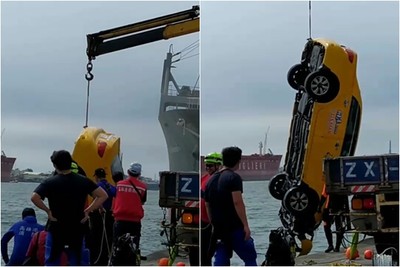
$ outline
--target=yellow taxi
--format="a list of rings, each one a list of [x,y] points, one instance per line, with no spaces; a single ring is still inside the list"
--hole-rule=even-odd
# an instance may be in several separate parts
[[[104,129],[95,127],[85,127],[81,132],[76,141],[72,155],[72,157],[77,164],[83,169],[86,174],[86,176],[96,182],[93,176],[94,172],[97,168],[103,168],[106,173],[106,178],[109,183],[114,185],[115,183],[112,176],[118,172],[123,173],[122,162],[122,158],[120,152],[120,137],[119,137],[112,133],[106,132]]]
[[[272,178],[269,184],[269,191],[274,198],[283,201],[280,215],[283,225],[292,228],[296,233],[313,235],[313,230],[320,224],[320,217],[314,216],[317,212],[324,184],[323,169],[323,159],[331,157],[354,155],[357,143],[361,119],[362,101],[356,73],[357,65],[357,54],[349,48],[327,39],[318,38],[308,40],[302,53],[301,62],[290,69],[287,76],[289,85],[296,90],[295,100],[292,117],[283,172],[279,173]]]

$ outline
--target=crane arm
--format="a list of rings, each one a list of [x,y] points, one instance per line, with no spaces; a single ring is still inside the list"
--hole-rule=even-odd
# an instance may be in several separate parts
[[[96,56],[109,53],[160,40],[172,38],[196,32],[200,30],[199,14],[200,6],[194,6],[190,9],[136,23],[107,30],[101,31],[97,33],[87,35],[87,55],[90,60],[95,59]]]

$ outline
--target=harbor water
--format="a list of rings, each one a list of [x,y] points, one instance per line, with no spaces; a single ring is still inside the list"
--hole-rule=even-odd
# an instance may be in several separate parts
[[[268,238],[270,230],[278,228],[281,224],[278,215],[278,211],[280,207],[280,201],[276,200],[269,194],[268,187],[268,181],[249,181],[244,183],[244,199],[246,207],[249,224],[255,243],[258,255],[257,262],[261,264],[268,246]],[[36,183],[1,183],[1,229],[2,235],[6,232],[13,223],[21,219],[21,214],[24,207],[34,207],[30,200],[31,194],[38,184]],[[159,250],[167,248],[161,243],[166,241],[164,236],[160,236],[160,224],[163,218],[163,211],[158,205],[159,191],[148,191],[147,201],[144,207],[145,211],[145,216],[142,222],[142,229],[141,248],[143,256]],[[327,246],[322,227],[321,225],[315,233],[311,254],[324,251]],[[45,224],[47,218],[45,213],[35,207],[39,223]],[[242,265],[241,260],[234,254],[231,265]],[[11,251],[13,240],[9,244],[9,255]]]

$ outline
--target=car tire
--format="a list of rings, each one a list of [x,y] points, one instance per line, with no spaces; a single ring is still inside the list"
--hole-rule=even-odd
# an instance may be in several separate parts
[[[304,81],[305,83],[306,78],[310,72],[308,70],[304,65],[300,64],[296,64],[290,68],[287,75],[287,79],[289,84],[292,88],[296,90],[300,90],[301,86],[304,86]]]
[[[270,180],[269,185],[269,191],[270,193],[274,198],[278,200],[282,200],[286,191],[285,188],[285,186],[287,182],[287,174],[283,173],[279,173],[276,175]]]
[[[319,201],[319,197],[317,193],[312,189],[308,187],[301,186],[293,187],[286,192],[283,198],[283,205],[292,215],[296,216],[300,216],[306,214],[314,214],[317,209]]]
[[[339,91],[340,85],[339,79],[337,77],[334,73],[327,69],[322,69],[311,73],[306,77],[305,82],[305,90],[314,101],[321,103],[326,103],[332,101],[337,95]]]

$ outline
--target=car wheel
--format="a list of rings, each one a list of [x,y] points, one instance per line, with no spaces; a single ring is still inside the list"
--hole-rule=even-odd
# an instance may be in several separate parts
[[[287,181],[287,175],[284,173],[279,173],[272,178],[269,183],[269,191],[270,193],[275,199],[282,200],[284,195],[286,191],[285,189],[285,185]]]
[[[300,216],[306,214],[315,213],[318,205],[319,199],[318,194],[313,190],[307,187],[299,186],[297,187],[293,187],[286,192],[283,198],[283,205],[292,215],[296,216]]]
[[[332,101],[337,95],[339,91],[340,84],[338,78],[334,73],[326,69],[322,69],[317,71],[310,73],[305,80],[305,90],[314,101],[322,103],[326,103]]]
[[[287,79],[289,84],[293,89],[300,90],[300,86],[304,86],[304,83],[309,72],[307,68],[301,64],[296,64],[290,68],[287,75]]]

